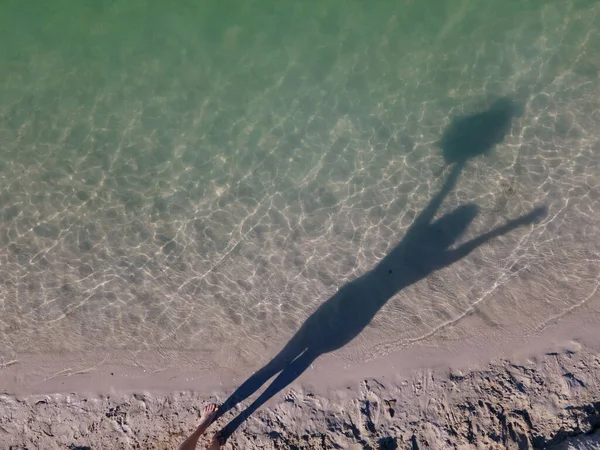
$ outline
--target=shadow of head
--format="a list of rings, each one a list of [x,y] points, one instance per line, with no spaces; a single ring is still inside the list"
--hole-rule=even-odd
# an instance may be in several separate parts
[[[497,144],[501,142],[510,130],[512,118],[522,115],[522,107],[510,98],[503,97],[498,99],[485,111],[470,115],[457,117],[453,119],[438,143],[442,149],[444,159],[447,164],[458,163],[464,163],[469,159],[477,156],[486,154]]]
[[[459,207],[441,217],[429,225],[427,236],[420,244],[428,248],[432,248],[438,251],[446,249],[453,246],[456,242],[464,233],[476,217],[479,211],[477,205],[473,204],[460,205]]]

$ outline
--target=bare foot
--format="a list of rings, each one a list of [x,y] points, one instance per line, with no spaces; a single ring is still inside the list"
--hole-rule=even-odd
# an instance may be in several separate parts
[[[200,420],[198,427],[194,433],[186,439],[186,441],[179,446],[179,450],[195,450],[199,437],[204,434],[215,418],[218,411],[219,406],[215,404],[210,404],[205,406],[201,415]],[[213,447],[218,449],[220,447]],[[211,449],[213,448],[211,443]]]
[[[205,406],[201,415],[200,422],[198,428],[199,434],[203,434],[213,421],[217,413],[219,406],[215,404],[210,404]]]

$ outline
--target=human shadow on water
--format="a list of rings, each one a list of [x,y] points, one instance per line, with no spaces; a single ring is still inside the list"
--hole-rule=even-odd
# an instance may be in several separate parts
[[[475,204],[462,205],[434,221],[435,214],[445,198],[455,185],[462,169],[463,164],[455,164],[440,191],[417,217],[402,239],[389,254],[380,261],[375,268],[340,288],[337,293],[318,307],[279,353],[273,359],[244,382],[225,402],[220,409],[219,416],[223,414],[253,394],[272,377],[279,373],[275,379],[257,399],[221,430],[221,439],[227,439],[245,419],[273,396],[292,382],[308,368],[320,355],[339,349],[355,338],[371,321],[382,306],[400,290],[423,279],[433,272],[448,266],[462,258],[487,241],[510,231],[520,226],[532,223],[545,212],[545,207],[539,207],[524,215],[452,249],[452,247],[476,216],[479,210]]]

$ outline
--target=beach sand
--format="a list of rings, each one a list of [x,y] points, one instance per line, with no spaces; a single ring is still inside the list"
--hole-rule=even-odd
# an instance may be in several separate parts
[[[447,449],[600,448],[600,341],[593,332],[598,318],[593,302],[528,339],[516,330],[504,329],[499,338],[474,341],[438,342],[432,341],[361,364],[350,364],[332,356],[320,359],[295,383],[285,389],[242,424],[223,448],[304,449]],[[107,448],[120,449],[138,448],[159,449],[176,448],[196,426],[202,407],[208,402],[222,402],[246,378],[237,375],[201,370],[194,375],[192,366],[146,374],[141,367],[105,364],[78,372],[73,369],[49,376],[38,369],[55,370],[60,362],[42,364],[37,358],[37,373],[18,385],[19,361],[1,369],[2,383],[19,393],[0,395],[0,448],[87,449]],[[212,425],[206,439],[230,421],[239,411],[234,408]],[[473,316],[462,328],[478,326],[477,314]]]

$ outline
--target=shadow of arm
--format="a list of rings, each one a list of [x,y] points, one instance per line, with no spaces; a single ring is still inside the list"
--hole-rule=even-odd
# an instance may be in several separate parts
[[[535,222],[546,213],[546,206],[542,206],[536,208],[529,213],[518,218],[510,221],[505,224],[479,236],[465,243],[456,249],[447,251],[444,259],[441,265],[443,267],[450,265],[466,256],[478,247],[486,242],[509,232],[521,226],[527,225]]]
[[[406,234],[407,236],[416,230],[422,227],[430,224],[437,212],[437,211],[447,195],[455,186],[461,171],[463,167],[463,163],[458,163],[453,166],[452,170],[440,191],[435,197],[431,199],[427,206],[417,217]]]

